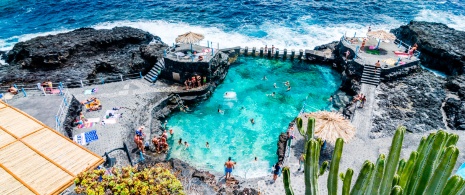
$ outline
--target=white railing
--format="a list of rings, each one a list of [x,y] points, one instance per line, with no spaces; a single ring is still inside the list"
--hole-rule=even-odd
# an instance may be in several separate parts
[[[64,134],[63,123],[65,117],[66,117],[71,101],[71,95],[68,90],[67,88],[62,88],[64,89],[61,89],[62,94],[62,99],[59,107],[55,116],[55,123],[56,121],[55,130],[56,130],[61,133]]]

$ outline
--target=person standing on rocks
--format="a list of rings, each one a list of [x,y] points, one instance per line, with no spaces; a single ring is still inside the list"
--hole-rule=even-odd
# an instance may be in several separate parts
[[[381,68],[379,59],[375,64],[375,66],[374,73],[378,72],[376,71]]]
[[[346,60],[347,62],[349,55],[350,57],[350,50],[348,50],[344,53],[346,54],[345,58],[346,56]]]
[[[281,171],[281,164],[282,163],[278,162],[274,165],[273,178],[273,182],[275,182],[278,176]]]
[[[227,162],[225,162],[224,167],[225,165],[226,179],[227,181],[230,177],[231,179],[231,175],[233,168],[234,170],[234,165],[236,164],[235,162],[231,160],[231,157],[229,157]]]

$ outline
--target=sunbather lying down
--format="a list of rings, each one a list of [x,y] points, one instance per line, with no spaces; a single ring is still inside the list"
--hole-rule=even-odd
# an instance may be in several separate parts
[[[94,97],[91,98],[85,101],[81,102],[81,104],[82,104],[86,107],[87,111],[92,111],[101,110],[102,108],[102,106],[100,100]]]

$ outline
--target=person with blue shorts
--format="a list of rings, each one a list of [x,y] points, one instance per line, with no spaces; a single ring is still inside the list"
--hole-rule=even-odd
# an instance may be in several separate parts
[[[234,170],[234,165],[236,164],[235,162],[231,160],[231,157],[229,157],[227,162],[225,162],[224,167],[225,165],[226,179],[227,181],[230,177],[231,179],[231,175],[233,168]]]

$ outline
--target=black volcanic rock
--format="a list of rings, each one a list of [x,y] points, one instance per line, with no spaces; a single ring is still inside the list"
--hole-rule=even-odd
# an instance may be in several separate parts
[[[422,71],[411,75],[388,83],[381,83],[375,94],[376,99],[375,101],[372,131],[372,137],[381,137],[394,134],[394,130],[400,125],[406,126],[408,131],[413,132],[421,132],[431,130],[444,129],[443,117],[441,111],[442,104],[446,96],[446,91],[444,86],[446,81],[430,72],[426,71]]]
[[[465,32],[456,30],[440,23],[421,22],[417,21],[412,21],[408,24],[395,29],[391,30],[399,39],[411,45],[417,43],[419,47],[418,49],[421,53],[420,58],[422,64],[428,67],[445,72],[450,75],[463,74],[465,71]]]
[[[48,79],[55,81],[61,81],[100,78],[104,78],[108,76],[116,76],[140,72],[147,73],[159,57],[163,57],[163,49],[167,46],[161,42],[160,38],[142,30],[128,27],[117,27],[107,30],[97,30],[90,28],[83,28],[60,34],[37,37],[24,42],[17,43],[12,50],[7,53],[7,61],[9,65],[2,68],[2,73],[8,72],[10,74],[2,74],[0,79],[4,82],[22,82],[29,83],[41,81]]]
[[[465,101],[458,100],[453,98],[448,98],[445,103],[444,108],[445,114],[446,112],[448,126],[453,129],[458,130],[465,130]]]

